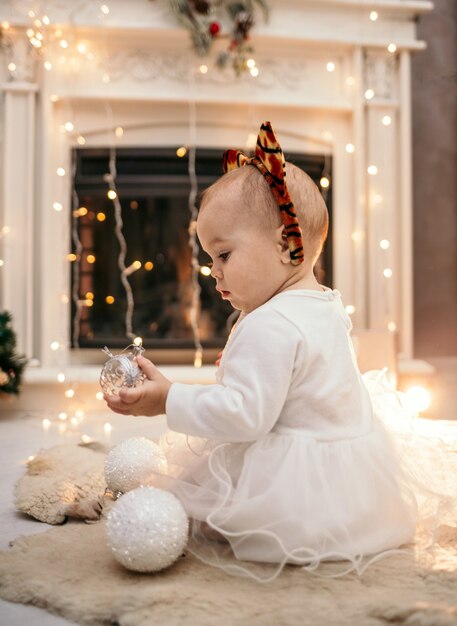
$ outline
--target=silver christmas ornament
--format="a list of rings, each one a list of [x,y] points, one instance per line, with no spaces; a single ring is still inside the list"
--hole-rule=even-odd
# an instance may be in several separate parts
[[[110,357],[103,367],[100,377],[100,385],[103,391],[109,395],[117,395],[122,387],[135,387],[143,382],[145,378],[144,374],[137,364],[136,357],[141,355],[144,351],[143,346],[137,346],[132,344],[118,355],[113,355],[107,347],[102,350]]]
[[[104,470],[108,489],[115,495],[128,492],[150,482],[154,473],[167,473],[167,461],[159,446],[149,439],[142,437],[133,437],[122,442],[111,450],[105,459]]]
[[[108,515],[106,528],[107,536],[107,542],[116,560],[129,570],[141,572],[154,572],[164,569],[176,561],[182,553],[187,543],[189,522],[181,502],[172,493],[151,487],[141,487],[122,496],[114,505]]]

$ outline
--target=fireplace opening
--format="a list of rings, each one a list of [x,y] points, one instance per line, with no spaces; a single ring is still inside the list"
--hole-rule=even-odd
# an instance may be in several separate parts
[[[117,148],[116,153],[116,189],[122,208],[123,233],[127,244],[126,267],[139,260],[142,267],[129,276],[134,299],[133,332],[142,339],[146,349],[175,355],[171,358],[161,358],[162,362],[192,362],[193,336],[190,318],[193,293],[188,229],[190,218],[188,199],[190,188],[188,169],[188,155],[178,156],[177,148]],[[84,149],[74,149],[75,179],[71,220],[76,219],[76,231],[82,247],[81,253],[74,263],[78,263],[77,271],[71,270],[72,294],[75,280],[79,280],[79,299],[84,302],[78,324],[73,303],[71,327],[71,338],[78,337],[77,346],[72,339],[72,346],[84,349],[104,347],[121,348],[130,342],[126,335],[125,320],[128,298],[121,282],[118,264],[119,244],[116,234],[113,202],[108,196],[109,149]],[[214,279],[201,273],[198,278],[201,290],[199,312],[201,340],[211,359],[225,343],[234,311],[228,302],[222,300],[214,288]],[[199,193],[221,176],[221,150],[199,148],[195,159]],[[331,181],[331,160],[323,155],[287,154],[285,158],[305,170],[318,185],[324,170]],[[316,267],[318,280],[332,287],[332,242],[331,231],[332,197],[331,188],[325,190],[330,216],[330,229],[327,243]],[[198,261],[205,268],[210,259],[200,248]],[[72,254],[78,251],[72,237]]]

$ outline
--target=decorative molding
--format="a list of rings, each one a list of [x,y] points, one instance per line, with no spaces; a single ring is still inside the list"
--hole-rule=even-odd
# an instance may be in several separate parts
[[[397,61],[395,56],[382,53],[370,52],[365,52],[364,67],[364,89],[373,89],[376,98],[382,98],[386,100],[394,99],[396,90],[397,65]]]
[[[1,44],[4,51],[3,55],[8,81],[16,83],[35,83],[37,79],[37,68],[38,54],[36,50],[32,48],[24,31],[16,31],[12,33],[5,34],[5,30],[2,35]],[[15,69],[10,68],[11,63],[15,65]]]

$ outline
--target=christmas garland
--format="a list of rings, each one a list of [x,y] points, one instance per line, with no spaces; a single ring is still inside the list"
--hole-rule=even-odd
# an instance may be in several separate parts
[[[169,0],[170,7],[178,20],[189,31],[193,46],[198,55],[205,56],[210,53],[212,45],[216,39],[227,38],[229,42],[227,48],[218,54],[216,61],[218,67],[225,68],[231,65],[237,75],[249,69],[248,60],[252,55],[253,49],[249,42],[250,31],[255,24],[255,14],[258,7],[263,14],[264,20],[268,19],[269,8],[268,0]],[[228,17],[230,26],[228,32],[225,32],[220,20],[224,21],[224,17]]]
[[[25,357],[19,356],[16,352],[16,336],[11,326],[11,316],[6,310],[0,314],[0,398],[2,394],[18,394],[22,372],[26,363]]]

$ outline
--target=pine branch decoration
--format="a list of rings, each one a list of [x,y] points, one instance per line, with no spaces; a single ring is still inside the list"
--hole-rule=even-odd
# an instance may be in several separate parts
[[[10,312],[4,311],[0,313],[0,398],[2,394],[18,394],[20,386],[22,374],[26,363],[25,357],[17,354],[16,349],[16,335],[11,326],[12,319]]]

